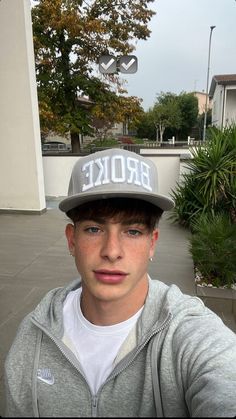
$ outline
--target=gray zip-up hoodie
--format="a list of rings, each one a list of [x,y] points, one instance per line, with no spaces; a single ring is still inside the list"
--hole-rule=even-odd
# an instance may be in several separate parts
[[[63,302],[68,292],[81,285],[78,279],[64,288],[58,288],[51,291],[45,296],[32,313],[25,317],[20,326],[16,337],[5,362],[5,376],[7,403],[6,417],[150,417],[155,417],[161,410],[164,417],[234,417],[236,413],[236,335],[222,323],[221,319],[203,305],[200,299],[182,294],[178,287],[174,285],[169,287],[161,282],[149,279],[149,289],[144,308],[135,328],[130,334],[118,354],[113,371],[96,394],[92,394],[75,356],[62,342],[63,330]],[[155,406],[154,390],[159,387],[152,381],[157,379],[160,390],[159,407]],[[155,366],[151,361],[155,345]]]

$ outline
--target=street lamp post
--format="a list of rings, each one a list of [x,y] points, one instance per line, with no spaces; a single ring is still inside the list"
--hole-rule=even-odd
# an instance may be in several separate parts
[[[207,114],[208,106],[208,92],[209,78],[210,62],[211,44],[212,33],[213,29],[217,26],[210,26],[210,33],[209,42],[208,59],[207,77],[206,93],[205,110],[204,118],[203,135],[203,142],[205,141],[206,133]]]

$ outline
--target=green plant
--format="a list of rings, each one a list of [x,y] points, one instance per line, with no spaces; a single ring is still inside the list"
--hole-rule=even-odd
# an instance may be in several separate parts
[[[133,140],[135,144],[145,144],[145,142],[143,138],[133,137]]]
[[[175,203],[175,207],[170,216],[174,222],[178,222],[190,228],[192,235],[190,242],[190,250],[196,270],[199,274],[202,281],[219,287],[223,285],[229,287],[236,282],[236,126],[232,126],[223,130],[213,129],[208,129],[208,141],[200,147],[191,149],[193,158],[185,164],[188,170],[183,176],[182,181],[178,183],[176,189],[171,193]]]
[[[177,222],[185,227],[189,227],[191,223],[197,216],[205,211],[206,206],[204,202],[204,198],[198,191],[196,182],[194,176],[190,176],[184,173],[182,182],[177,184],[175,191],[172,192],[172,197],[175,202],[175,207],[170,213],[169,217],[173,222]]]
[[[113,138],[107,138],[102,140],[100,139],[95,139],[88,144],[84,147],[84,150],[88,150],[88,151],[95,147],[95,148],[104,147],[114,147],[118,145],[118,143],[117,139]]]
[[[208,214],[204,214],[194,220],[191,224],[193,234],[190,239],[190,252],[193,258],[195,267],[200,273],[203,281],[218,287],[223,286],[231,287],[236,281],[236,224],[232,224],[229,217],[225,214],[221,213],[213,216]]]
[[[191,152],[193,157],[186,165],[189,171],[185,174],[181,183],[177,183],[176,191],[172,191],[172,197],[175,202],[175,208],[172,212],[171,217],[174,221],[178,221],[186,226],[190,226],[192,220],[202,213],[217,214],[223,212],[230,214],[232,223],[236,218],[236,183],[235,179],[236,171],[236,127],[232,126],[222,131],[213,129],[209,131],[209,140],[203,145],[197,148],[192,148]]]

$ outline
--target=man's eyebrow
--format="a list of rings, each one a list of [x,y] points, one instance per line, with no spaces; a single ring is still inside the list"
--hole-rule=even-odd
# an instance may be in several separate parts
[[[121,223],[121,224],[126,225],[131,225],[136,224],[141,225],[145,225],[145,222],[144,221],[140,219],[135,218],[133,219],[123,220]]]
[[[101,224],[105,224],[107,221],[107,220],[101,217],[98,217],[94,216],[96,217],[90,217],[86,218],[86,217],[80,220],[79,218],[77,221],[78,222],[93,222]]]
[[[125,220],[121,220],[121,222],[118,218],[115,222],[119,223],[125,226],[134,225],[145,225],[145,222],[142,220],[137,218],[133,218],[131,219]],[[96,217],[87,218],[83,218],[81,221],[79,220],[76,222],[93,222],[104,225],[110,221],[112,219],[108,218],[98,217],[94,216]],[[116,219],[116,217],[113,218]]]

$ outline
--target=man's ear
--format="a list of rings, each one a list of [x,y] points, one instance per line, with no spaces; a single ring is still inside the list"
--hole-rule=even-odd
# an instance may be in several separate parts
[[[152,233],[151,240],[150,253],[149,257],[153,257],[155,250],[156,245],[159,235],[159,229],[155,228],[157,229],[154,229]]]
[[[73,224],[69,223],[68,225],[67,223],[65,230],[65,234],[67,239],[68,247],[70,254],[74,256],[75,240],[75,228]]]

